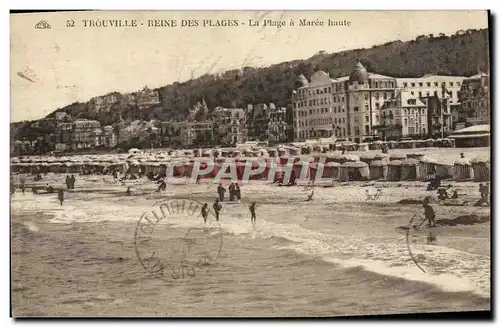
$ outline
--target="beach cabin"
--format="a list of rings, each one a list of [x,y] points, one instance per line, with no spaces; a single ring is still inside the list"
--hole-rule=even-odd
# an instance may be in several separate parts
[[[402,176],[402,161],[400,160],[392,160],[388,162],[387,180],[392,181],[400,181]]]
[[[390,155],[389,158],[390,161],[401,161],[407,158],[406,154],[398,153],[394,153]]]
[[[490,125],[475,125],[450,133],[449,138],[454,139],[455,145],[457,147],[490,147]]]
[[[487,159],[479,158],[475,158],[470,161],[472,162],[471,163],[473,168],[474,181],[477,182],[481,182],[490,181],[490,161]]]
[[[403,160],[401,164],[401,180],[406,181],[412,181],[419,180],[419,160],[410,158],[406,158],[408,159]]]
[[[421,141],[422,147],[433,147],[433,139],[425,139],[427,140],[423,140]]]
[[[423,156],[419,161],[419,169],[420,181],[428,181],[434,179],[436,176],[436,171],[438,163],[436,160],[428,156]]]
[[[389,155],[388,154],[379,153],[375,154],[374,159],[375,160],[380,160],[386,162],[387,162],[391,159],[389,159]]]
[[[373,153],[369,152],[369,153],[362,154],[360,157],[360,161],[367,163],[370,167],[371,162],[374,160],[375,160],[375,155],[377,154]]]
[[[365,163],[360,161],[352,162],[348,161],[341,164],[340,169],[340,181],[359,181],[368,180],[370,176],[369,166]]]
[[[405,155],[408,157],[406,158],[411,159],[415,159],[419,161],[421,161],[419,160],[425,156],[425,155],[421,153],[409,153]]]
[[[340,172],[340,166],[342,165],[336,162],[328,162],[324,164],[324,171],[323,176],[324,174],[325,178],[332,178],[332,180],[339,180]]]
[[[466,158],[460,158],[454,162],[454,174],[455,172],[454,180],[457,181],[464,181],[471,180],[473,177],[473,168],[470,160]]]
[[[441,164],[438,163],[437,167],[436,165],[436,176],[437,176],[442,179],[450,179],[454,178],[455,173],[454,172],[454,165],[445,164]]]
[[[387,179],[388,170],[388,166],[387,161],[377,160],[372,160],[369,166],[370,168],[370,180],[383,180]]]
[[[267,150],[270,158],[271,156],[272,158],[277,157],[277,149],[269,149]]]

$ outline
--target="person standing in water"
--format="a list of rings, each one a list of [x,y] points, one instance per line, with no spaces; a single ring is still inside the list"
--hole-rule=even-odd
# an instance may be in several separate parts
[[[222,205],[220,204],[219,199],[216,199],[214,205],[213,203],[213,208],[215,212],[216,217],[216,221],[219,221],[219,215],[221,208],[222,210]]]
[[[63,205],[64,197],[64,191],[61,187],[61,189],[59,189],[58,194],[58,199],[60,203],[61,207]]]
[[[428,221],[428,223],[427,227],[436,227],[435,217],[435,213],[434,210],[430,204],[428,198],[425,198],[423,201],[423,205],[425,214],[425,218],[423,222]]]
[[[208,204],[206,203],[204,203],[201,209],[201,214],[203,218],[204,222],[205,226],[206,225],[208,216],[208,212],[207,207],[208,209]]]
[[[254,226],[256,222],[256,215],[255,211],[256,207],[256,203],[254,202],[252,202],[250,206],[249,205],[249,209],[251,214],[251,221]]]

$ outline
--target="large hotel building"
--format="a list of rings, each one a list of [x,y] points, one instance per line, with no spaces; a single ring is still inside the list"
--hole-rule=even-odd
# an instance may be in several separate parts
[[[426,75],[420,78],[396,78],[368,72],[364,66],[358,60],[349,76],[331,78],[327,73],[320,71],[315,72],[309,81],[302,75],[298,78],[302,84],[292,95],[294,139],[301,140],[318,137],[327,137],[334,136],[359,142],[374,137],[380,137],[385,133],[383,127],[386,123],[382,114],[389,104],[393,107],[398,106],[404,111],[407,105],[412,106],[416,99],[434,96],[439,99],[446,99],[446,108],[458,103],[458,92],[465,77],[453,76]],[[412,132],[417,136],[430,130],[424,127],[412,128],[402,125],[409,119],[401,119],[399,129],[402,137]],[[401,103],[401,99],[410,100],[411,104]],[[400,96],[403,91],[405,96]]]

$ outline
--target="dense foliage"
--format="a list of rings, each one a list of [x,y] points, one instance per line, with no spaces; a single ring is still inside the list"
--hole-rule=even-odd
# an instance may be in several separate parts
[[[289,106],[292,91],[299,86],[297,76],[303,73],[308,79],[315,70],[325,70],[333,77],[349,75],[358,57],[369,71],[396,77],[418,77],[428,73],[468,76],[476,74],[478,70],[489,71],[489,47],[488,30],[459,31],[454,36],[436,35],[420,36],[409,42],[395,41],[365,49],[358,49],[329,54],[322,52],[308,59],[282,63],[263,68],[245,67],[239,70],[230,70],[221,74],[207,75],[181,83],[177,82],[157,89],[160,95],[161,105],[144,110],[139,110],[133,106],[122,106],[115,104],[110,111],[93,114],[89,113],[86,103],[75,103],[55,111],[63,111],[76,118],[98,119],[103,125],[112,125],[120,119],[129,120],[141,119],[180,120],[187,118],[189,109],[204,98],[209,108],[212,109],[217,106],[246,108],[247,104],[266,103],[274,103],[278,106]],[[27,135],[30,124],[19,127],[17,135]],[[54,117],[54,112],[47,117]],[[201,120],[207,117],[196,117]]]

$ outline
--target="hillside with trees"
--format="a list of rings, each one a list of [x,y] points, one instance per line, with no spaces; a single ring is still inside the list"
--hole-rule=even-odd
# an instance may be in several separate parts
[[[243,67],[237,70],[231,70],[218,74],[207,74],[197,78],[183,82],[176,82],[158,89],[161,105],[141,111],[133,107],[116,105],[111,109],[111,113],[89,114],[86,103],[75,103],[55,111],[64,111],[74,117],[100,120],[103,125],[109,125],[117,122],[120,116],[126,120],[142,119],[179,120],[187,118],[189,109],[204,98],[209,108],[213,109],[217,106],[246,108],[247,104],[266,103],[272,102],[281,107],[290,106],[291,92],[299,86],[296,76],[303,74],[308,78],[317,70],[327,71],[332,77],[349,75],[358,57],[369,72],[398,77],[419,77],[428,73],[435,73],[443,75],[451,75],[470,76],[476,74],[479,70],[489,72],[489,38],[487,29],[460,31],[451,36],[439,35],[421,35],[414,40],[403,42],[398,40],[369,48],[356,49],[330,54],[323,51],[308,59],[281,63],[262,68]],[[54,112],[47,117],[54,117]]]

